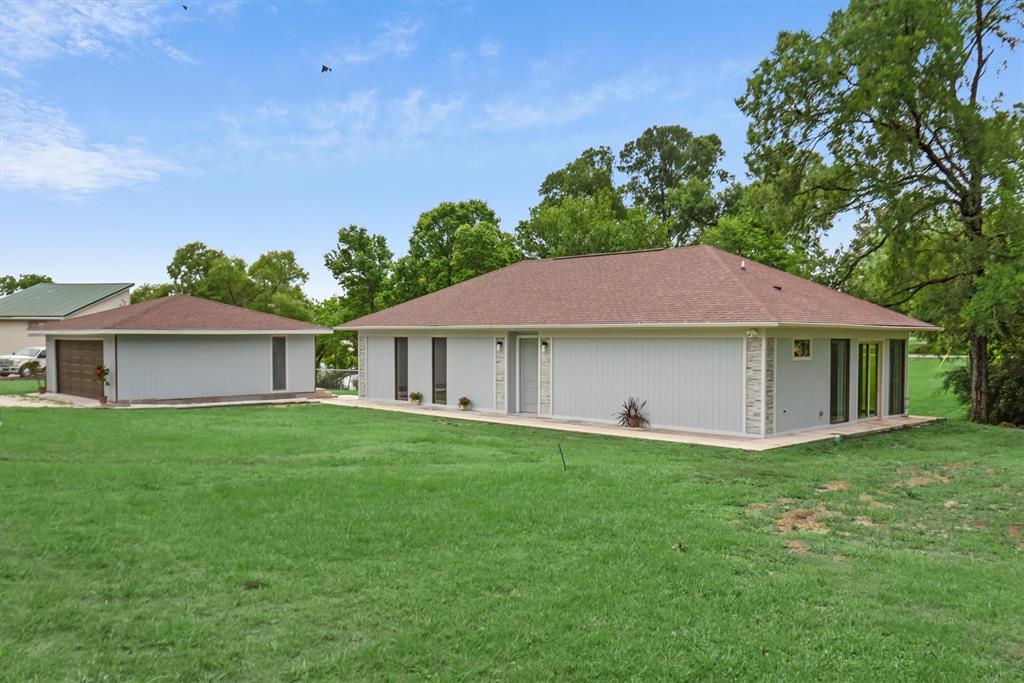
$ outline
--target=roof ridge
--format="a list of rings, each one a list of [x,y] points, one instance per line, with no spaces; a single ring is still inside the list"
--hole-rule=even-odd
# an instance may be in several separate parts
[[[768,319],[772,314],[753,293],[743,279],[741,275],[734,273],[729,265],[727,265],[721,255],[728,253],[709,245],[702,245],[710,247],[710,252],[727,274],[755,305],[762,314],[764,314],[766,322],[775,322]],[[743,260],[751,260],[744,257],[739,257]],[[744,268],[740,271],[746,272]]]
[[[610,252],[595,252],[584,254],[556,256],[537,259],[523,259],[527,261],[542,261],[565,260],[581,258],[616,256],[628,254],[645,253],[650,252],[663,251],[675,248],[687,248],[685,247],[656,247],[652,248]]]

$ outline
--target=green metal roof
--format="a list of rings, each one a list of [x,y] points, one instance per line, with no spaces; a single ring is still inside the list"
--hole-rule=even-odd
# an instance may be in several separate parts
[[[89,283],[75,284],[41,283],[0,298],[0,318],[56,318],[65,317],[132,286],[133,283]]]

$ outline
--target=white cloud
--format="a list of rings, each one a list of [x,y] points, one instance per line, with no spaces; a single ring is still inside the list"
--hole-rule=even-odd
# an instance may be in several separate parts
[[[416,49],[415,37],[419,30],[419,23],[404,19],[396,23],[384,24],[382,32],[373,39],[366,45],[357,45],[346,50],[342,56],[343,61],[349,63],[363,63],[373,61],[383,56],[406,56]]]
[[[536,126],[556,126],[573,122],[590,115],[609,105],[631,101],[654,92],[660,87],[658,81],[641,74],[625,76],[615,80],[598,83],[586,90],[570,93],[559,97],[539,96],[534,93],[525,96],[504,98],[485,106],[486,126],[501,131],[518,129]]]
[[[500,54],[502,47],[500,43],[488,40],[484,40],[479,44],[478,53],[481,57],[494,57]]]
[[[0,55],[5,73],[16,75],[25,63],[44,60],[64,55],[108,54],[118,46],[129,45],[142,41],[150,41],[153,46],[178,61],[191,62],[191,57],[155,37],[156,31],[165,20],[159,4],[144,2],[119,2],[107,0],[95,0],[88,2],[56,2],[52,0],[44,0],[37,2],[4,2],[0,11],[0,31],[4,35],[0,45]]]
[[[10,89],[0,89],[0,108],[3,112],[3,125],[0,129],[0,184],[7,188],[50,190],[71,194],[84,193],[157,180],[163,172],[178,170],[171,162],[148,153],[138,146],[89,142],[62,110],[23,97]]]
[[[426,92],[422,89],[414,89],[405,98],[398,102],[398,111],[400,118],[397,128],[400,135],[406,139],[415,138],[436,132],[446,127],[454,115],[462,110],[464,103],[464,99],[453,99],[445,101],[436,100],[432,102],[425,102]]]

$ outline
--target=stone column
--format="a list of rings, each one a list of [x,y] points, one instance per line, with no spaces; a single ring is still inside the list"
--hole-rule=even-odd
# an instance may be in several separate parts
[[[771,435],[775,433],[775,370],[776,338],[767,338],[766,343],[765,366],[765,435]]]
[[[505,337],[499,336],[494,338],[495,350],[495,408],[497,412],[507,412],[507,399],[506,382],[507,370],[506,357],[508,341]],[[497,347],[500,341],[501,347]]]
[[[551,337],[541,337],[539,341],[540,347],[539,389],[538,414],[544,416],[550,416],[552,412],[552,365],[553,345]]]
[[[752,435],[762,435],[763,388],[763,347],[764,341],[761,336],[745,338],[745,433]]]

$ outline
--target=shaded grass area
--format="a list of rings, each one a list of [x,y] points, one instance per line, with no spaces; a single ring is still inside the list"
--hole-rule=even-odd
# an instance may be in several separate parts
[[[37,381],[33,379],[0,379],[0,395],[11,395],[33,393],[37,391]]]
[[[0,441],[0,668],[10,679],[211,679],[253,680],[407,678],[619,679],[623,678],[1012,679],[1024,677],[1024,546],[1017,525],[1024,524],[1024,432],[957,422],[760,454],[485,424],[333,406],[284,406],[190,410],[113,411],[4,409]],[[569,468],[563,472],[555,444],[562,443]]]
[[[908,368],[909,411],[913,415],[926,415],[962,419],[967,416],[967,406],[960,403],[952,392],[945,391],[942,386],[944,375],[951,369],[967,362],[962,359],[949,359],[944,361],[940,359],[916,358],[909,361]]]

